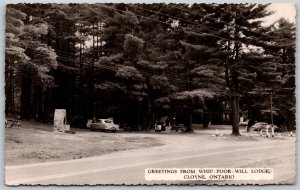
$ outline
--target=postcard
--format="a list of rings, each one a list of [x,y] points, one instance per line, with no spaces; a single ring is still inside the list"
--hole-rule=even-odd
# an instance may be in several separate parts
[[[33,185],[257,185],[296,184],[296,98],[295,94],[296,4],[286,3],[259,4],[255,3],[223,4],[207,3],[60,3],[6,4],[5,50],[5,185],[10,186]]]

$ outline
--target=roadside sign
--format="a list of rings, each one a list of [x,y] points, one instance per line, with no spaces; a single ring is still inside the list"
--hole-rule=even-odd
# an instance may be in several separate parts
[[[61,131],[61,132],[65,131],[66,119],[66,110],[64,109],[55,109],[54,117],[54,121],[53,128],[54,126],[54,131]]]

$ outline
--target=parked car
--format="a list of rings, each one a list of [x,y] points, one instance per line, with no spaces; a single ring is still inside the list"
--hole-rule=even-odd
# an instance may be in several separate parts
[[[97,119],[95,120],[91,123],[90,128],[92,130],[97,130],[106,131],[117,132],[115,131],[119,130],[119,125],[115,124],[114,124],[113,120],[109,119]]]
[[[272,126],[270,126],[272,125],[265,122],[257,122],[259,123],[255,123],[251,128],[251,130],[257,131],[264,130],[268,129],[268,131],[271,131]],[[278,127],[277,126],[273,124],[274,130],[275,131],[276,131]]]

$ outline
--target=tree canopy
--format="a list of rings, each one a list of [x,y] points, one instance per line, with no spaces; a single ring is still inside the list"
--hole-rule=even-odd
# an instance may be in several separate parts
[[[250,118],[251,109],[267,109],[265,92],[276,94],[274,105],[290,130],[295,125],[290,121],[295,119],[295,24],[282,18],[269,26],[262,26],[262,19],[272,14],[267,8],[270,4],[167,4],[163,3],[145,4],[104,3],[90,4],[37,4],[15,4],[7,5],[6,14],[6,28],[5,69],[6,115],[18,115],[22,118],[33,118],[45,121],[51,117],[55,108],[64,108],[68,110],[69,120],[74,116],[79,115],[88,118],[95,117],[114,117],[119,124],[134,123],[142,126],[146,130],[152,128],[156,120],[163,116],[175,117],[187,126],[188,131],[192,130],[193,115],[200,112],[202,122],[209,120],[207,113],[223,113],[217,117],[224,118],[229,110],[233,135],[240,135],[238,124],[241,115],[247,111]],[[286,104],[281,103],[283,98],[288,100]]]

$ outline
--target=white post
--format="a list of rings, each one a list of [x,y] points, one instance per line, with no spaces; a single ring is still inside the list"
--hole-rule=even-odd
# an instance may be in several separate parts
[[[260,133],[260,135],[263,136],[263,133],[261,128]]]
[[[268,128],[266,128],[266,136],[268,139],[269,135]]]
[[[275,137],[274,132],[274,127],[272,125],[271,129],[271,133],[273,138]]]
[[[216,131],[216,136],[219,136],[219,132],[217,128]]]

